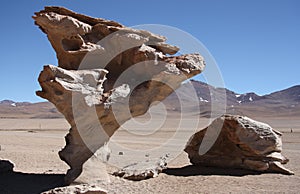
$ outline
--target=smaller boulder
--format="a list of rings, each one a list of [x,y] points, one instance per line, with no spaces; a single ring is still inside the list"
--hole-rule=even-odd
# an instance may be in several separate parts
[[[113,173],[113,175],[121,177],[129,180],[138,181],[147,179],[157,177],[159,173],[160,173],[165,169],[167,168],[167,162],[168,154],[164,155],[166,156],[160,157],[158,160],[150,159],[145,160],[147,161],[137,162],[129,165],[118,171]]]
[[[285,168],[282,164],[286,164],[289,160],[281,154],[282,148],[281,133],[268,125],[243,116],[231,115],[224,115],[214,121],[206,128],[194,134],[190,139],[186,146],[185,151],[188,155],[191,163],[195,165],[228,168],[236,168],[252,170],[262,172],[274,172],[291,175],[295,173]]]

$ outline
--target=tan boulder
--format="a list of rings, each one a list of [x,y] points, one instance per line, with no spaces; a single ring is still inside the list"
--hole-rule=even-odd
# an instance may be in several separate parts
[[[185,150],[188,154],[191,163],[195,165],[228,168],[235,168],[246,169],[263,172],[275,172],[292,175],[294,173],[281,165],[288,162],[288,159],[281,154],[282,148],[281,133],[268,125],[243,116],[229,115],[225,115],[215,120],[206,128],[194,134],[186,146]],[[209,149],[209,145],[213,145]]]
[[[167,168],[167,162],[168,154],[164,155],[166,156],[163,156],[158,159],[148,159],[144,161],[136,162],[132,164],[126,166],[120,170],[113,173],[113,175],[121,177],[127,179],[131,180],[136,181],[144,180],[150,178],[157,177],[159,173],[160,173],[165,169]]]

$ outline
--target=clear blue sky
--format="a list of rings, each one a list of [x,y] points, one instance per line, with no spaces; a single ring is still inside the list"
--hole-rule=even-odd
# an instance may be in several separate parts
[[[37,0],[31,1],[15,0],[1,1],[1,48],[0,100],[7,99],[18,101],[42,101],[42,99],[35,96],[35,91],[40,88],[37,82],[37,77],[44,64],[57,64],[55,54],[46,37],[33,23],[32,16],[34,12],[41,10],[45,5],[55,5],[64,6],[75,11],[93,16],[114,20],[128,26],[143,24],[162,24],[176,27],[191,34],[202,42],[209,50],[216,60],[222,73],[226,87],[239,93],[243,93],[252,91],[262,95],[292,86],[300,84],[300,0],[208,0],[204,1],[200,0],[181,1],[177,0],[154,0],[150,1],[132,0],[125,1],[121,0]]]

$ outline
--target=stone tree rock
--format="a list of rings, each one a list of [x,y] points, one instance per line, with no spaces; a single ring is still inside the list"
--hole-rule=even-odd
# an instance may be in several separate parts
[[[93,155],[114,133],[122,124],[131,118],[145,113],[153,103],[161,101],[171,94],[174,90],[180,86],[181,82],[203,71],[205,64],[203,58],[198,54],[189,54],[178,56],[169,56],[176,53],[180,48],[165,43],[166,38],[147,31],[128,28],[116,22],[82,15],[61,7],[47,7],[33,16],[35,23],[47,36],[56,53],[58,60],[58,66],[49,65],[45,66],[38,79],[42,89],[37,95],[52,102],[65,117],[72,127],[66,137],[66,145],[59,153],[60,158],[70,166],[65,179],[69,183],[81,174],[83,163]]]
[[[272,128],[267,124],[252,120],[252,119],[242,116],[225,115],[213,121],[210,126],[194,134],[186,146],[185,150],[188,154],[191,163],[197,165],[227,168],[236,168],[245,169],[263,172],[276,172],[290,175],[294,173],[281,165],[288,162],[288,159],[281,154],[282,148],[281,133]],[[202,142],[204,144],[204,138],[208,138],[205,141],[214,140],[214,135],[219,135],[211,148],[205,154],[199,154],[199,149]],[[214,133],[220,130],[220,134]],[[207,133],[209,129],[212,133]]]

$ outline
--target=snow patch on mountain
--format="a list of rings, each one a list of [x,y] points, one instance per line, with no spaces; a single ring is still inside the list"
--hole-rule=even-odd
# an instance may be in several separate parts
[[[210,102],[208,100],[204,99],[201,97],[199,97],[200,102]]]

